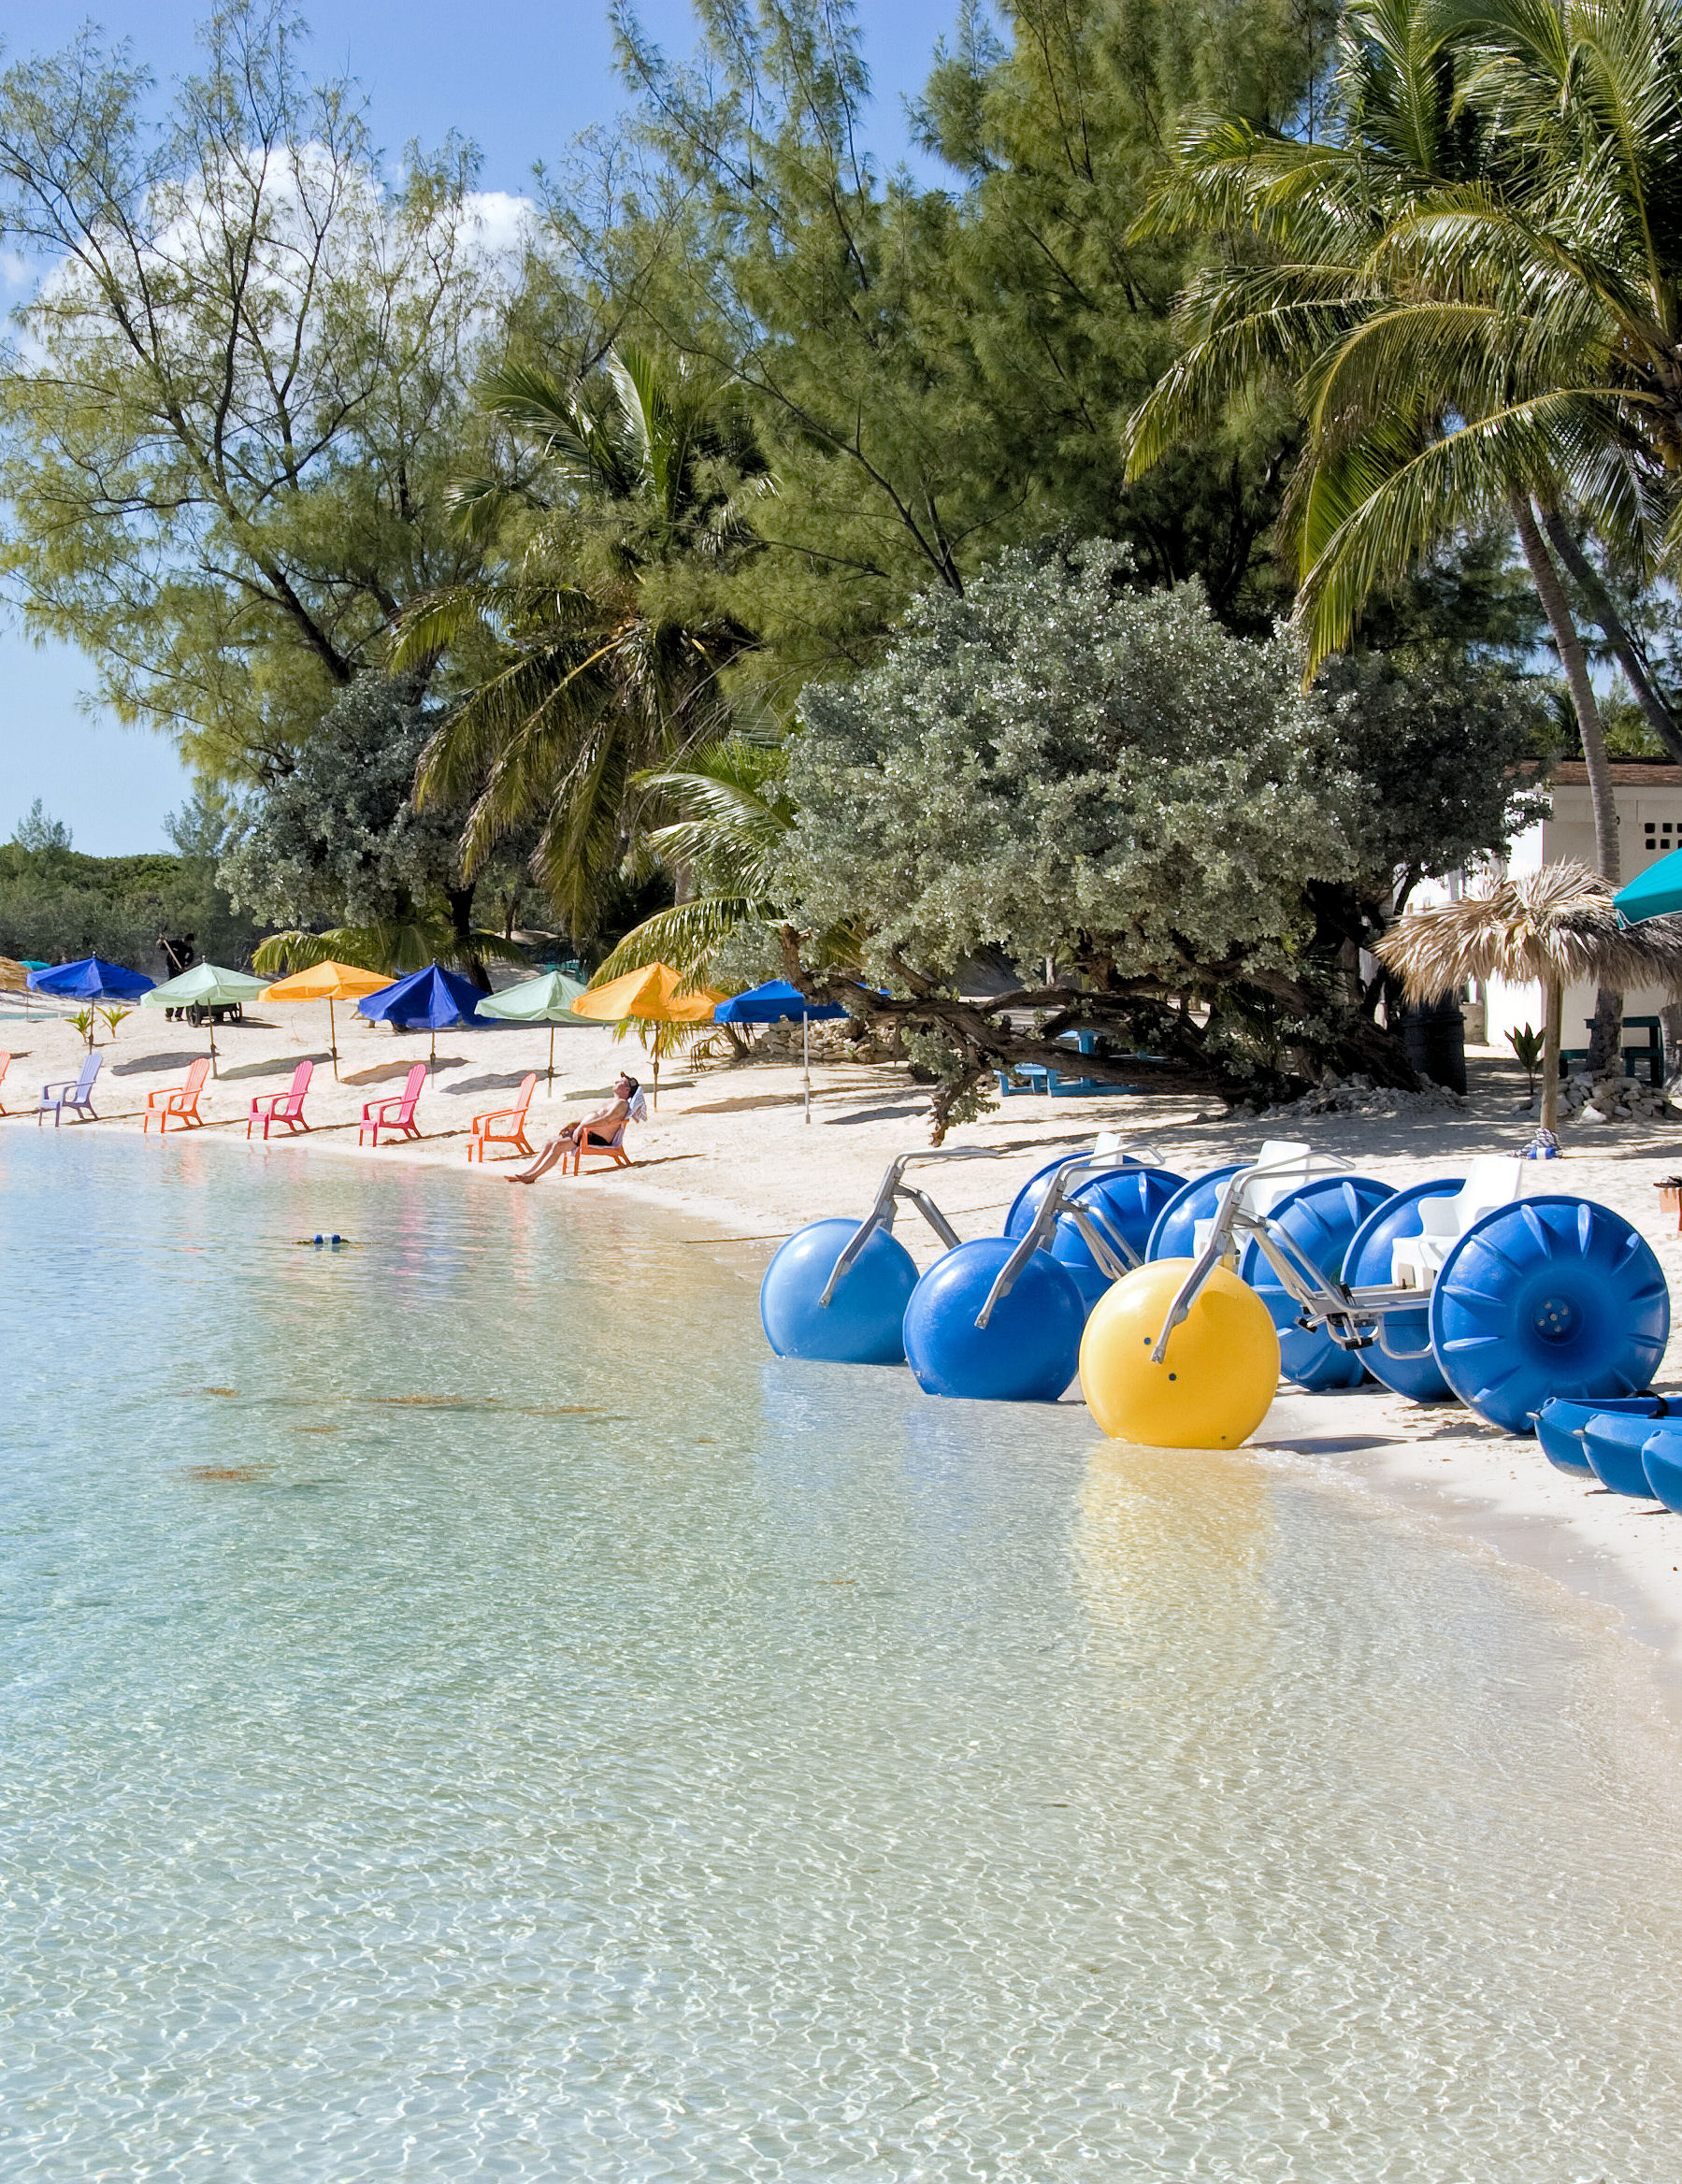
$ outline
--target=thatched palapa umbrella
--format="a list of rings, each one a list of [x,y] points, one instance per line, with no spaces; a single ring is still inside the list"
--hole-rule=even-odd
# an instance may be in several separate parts
[[[1540,981],[1545,998],[1543,1098],[1539,1142],[1553,1142],[1557,1126],[1563,994],[1575,981],[1617,988],[1654,984],[1682,990],[1682,914],[1654,918],[1634,927],[1619,926],[1611,884],[1575,862],[1560,861],[1502,880],[1486,893],[1404,916],[1376,942],[1375,955],[1400,977],[1409,1003],[1433,1001],[1470,980]]]

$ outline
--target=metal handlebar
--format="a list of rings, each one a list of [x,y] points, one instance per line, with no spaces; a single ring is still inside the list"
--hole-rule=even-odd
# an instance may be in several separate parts
[[[861,1254],[877,1229],[891,1235],[898,1203],[901,1199],[914,1207],[948,1248],[956,1248],[961,1241],[940,1209],[926,1192],[902,1181],[904,1171],[913,1163],[998,1157],[998,1150],[985,1147],[960,1147],[913,1152],[899,1156],[888,1166],[869,1214],[840,1254],[818,1301],[819,1308],[827,1308],[842,1277]]]

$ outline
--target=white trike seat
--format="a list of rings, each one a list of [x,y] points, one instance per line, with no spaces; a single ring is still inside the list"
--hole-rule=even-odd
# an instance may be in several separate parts
[[[1422,1227],[1419,1234],[1398,1241],[1392,1247],[1392,1282],[1394,1286],[1429,1290],[1455,1244],[1480,1217],[1524,1196],[1528,1176],[1525,1159],[1506,1157],[1485,1157],[1473,1161],[1459,1192],[1420,1200],[1418,1207]]]

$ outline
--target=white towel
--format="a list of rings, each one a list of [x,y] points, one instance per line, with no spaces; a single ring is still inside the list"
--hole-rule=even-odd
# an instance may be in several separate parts
[[[628,1102],[627,1111],[627,1118],[632,1121],[640,1122],[647,1120],[647,1105],[643,1092],[640,1086],[632,1095]]]

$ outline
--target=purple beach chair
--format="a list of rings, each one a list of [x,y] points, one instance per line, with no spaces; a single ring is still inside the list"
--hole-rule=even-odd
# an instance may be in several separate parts
[[[83,1065],[77,1080],[44,1084],[37,1116],[37,1128],[41,1117],[50,1110],[54,1113],[55,1128],[59,1127],[65,1108],[80,1114],[87,1119],[98,1119],[92,1102],[93,1085],[101,1067],[103,1056],[91,1052]]]

